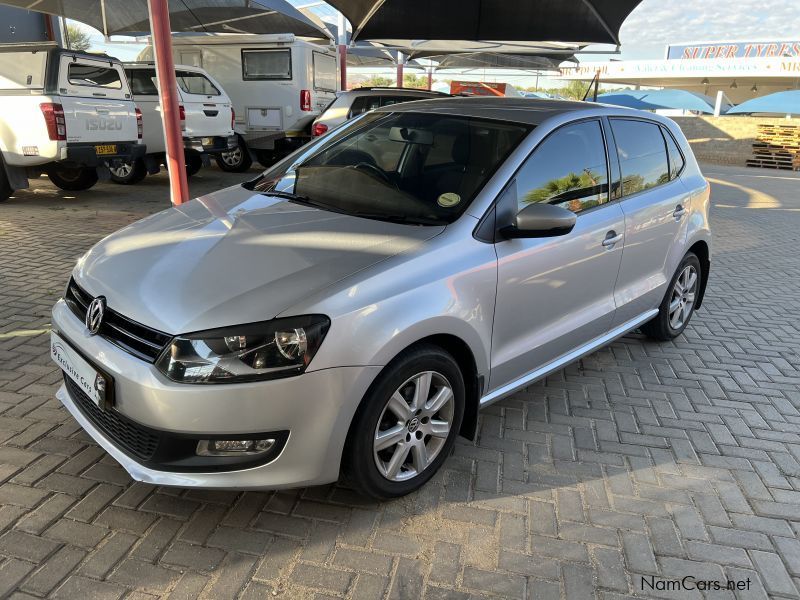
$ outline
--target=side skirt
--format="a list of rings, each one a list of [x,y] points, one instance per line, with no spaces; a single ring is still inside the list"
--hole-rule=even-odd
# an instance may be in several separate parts
[[[652,309],[644,313],[586,344],[531,372],[483,396],[480,400],[479,407],[483,408],[515,392],[528,386],[538,380],[591,353],[648,321],[658,314],[658,309]]]

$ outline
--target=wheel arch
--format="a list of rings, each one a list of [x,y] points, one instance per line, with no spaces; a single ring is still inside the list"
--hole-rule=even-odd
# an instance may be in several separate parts
[[[710,249],[708,243],[704,240],[698,240],[690,247],[688,251],[694,253],[699,259],[701,266],[701,275],[700,288],[695,307],[698,310],[702,305],[703,300],[710,271]]]

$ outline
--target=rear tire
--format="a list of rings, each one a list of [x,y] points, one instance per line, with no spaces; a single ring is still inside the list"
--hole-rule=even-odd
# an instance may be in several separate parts
[[[241,136],[237,136],[237,147],[229,151],[220,153],[216,158],[217,164],[223,171],[240,173],[248,170],[252,164],[252,159],[248,150]]]
[[[194,175],[202,168],[203,164],[201,156],[198,152],[194,151],[185,151],[185,159],[186,173],[188,178]]]
[[[55,185],[65,191],[81,191],[86,190],[94,186],[98,181],[98,175],[95,168],[81,167],[76,168],[54,167],[48,170],[48,176]]]
[[[437,346],[424,344],[400,355],[382,371],[363,399],[351,424],[343,456],[342,470],[346,478],[360,494],[378,499],[387,499],[403,496],[418,489],[434,476],[451,451],[463,419],[466,396],[463,375],[452,356]]]
[[[143,180],[147,174],[147,170],[142,159],[136,159],[132,162],[123,163],[118,167],[114,167],[110,168],[111,176],[111,181],[118,184],[127,185],[135,184]]]
[[[642,326],[641,331],[650,338],[659,341],[669,341],[680,335],[685,329],[694,313],[699,295],[702,278],[701,264],[697,256],[689,251],[684,257],[677,269],[668,287],[657,316]]]

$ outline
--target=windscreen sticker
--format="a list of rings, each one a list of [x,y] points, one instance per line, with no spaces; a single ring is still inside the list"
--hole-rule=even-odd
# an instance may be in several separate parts
[[[442,193],[438,198],[437,202],[441,207],[448,208],[453,207],[459,204],[461,200],[461,198],[458,194],[454,193]]]

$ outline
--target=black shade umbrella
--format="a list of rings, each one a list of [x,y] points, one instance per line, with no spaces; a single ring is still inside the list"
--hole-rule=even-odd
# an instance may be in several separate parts
[[[391,39],[484,40],[555,40],[591,43],[607,43],[619,45],[619,27],[641,0],[526,0],[520,1],[494,0],[380,0],[327,0],[330,4],[342,12],[353,26],[353,39]]]
[[[328,38],[329,34],[284,0],[169,0],[171,30],[177,32],[253,33],[263,34],[282,33],[292,33],[298,36],[314,38]],[[100,31],[107,36],[115,34],[141,34],[150,32],[150,26],[147,0],[1,0],[3,4],[65,17],[84,23]]]

